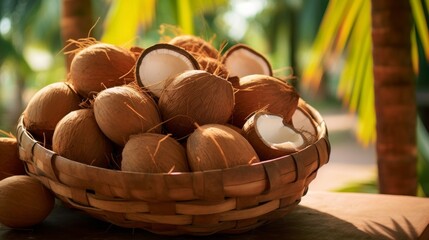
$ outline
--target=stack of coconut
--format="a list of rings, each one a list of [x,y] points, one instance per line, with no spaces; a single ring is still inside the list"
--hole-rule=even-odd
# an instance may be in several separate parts
[[[38,91],[30,101],[23,114],[23,124],[35,138],[60,155],[72,160],[99,167],[147,173],[163,173],[197,171],[226,168],[275,158],[301,150],[316,140],[317,127],[295,89],[287,82],[273,76],[270,64],[261,54],[243,44],[232,45],[224,54],[200,37],[183,35],[175,37],[166,43],[159,43],[144,49],[137,47],[129,49],[98,42],[86,42],[74,55],[67,81],[51,84]]]

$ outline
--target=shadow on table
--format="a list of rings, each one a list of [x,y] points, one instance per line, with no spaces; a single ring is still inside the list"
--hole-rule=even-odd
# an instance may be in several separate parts
[[[227,239],[253,240],[286,239],[290,240],[299,239],[330,239],[383,239],[384,233],[375,231],[368,233],[360,230],[350,223],[330,215],[311,208],[301,206],[297,206],[293,211],[283,218],[277,220],[245,233],[234,235],[218,234],[203,237],[187,236],[167,237],[176,240],[187,239],[203,239],[207,240],[216,239]],[[33,239],[36,240],[40,239],[47,240],[53,239],[57,240],[78,239],[92,240],[101,239],[111,240],[122,239],[140,239],[157,240],[166,239],[166,236],[153,234],[141,229],[135,229],[123,228],[95,219],[75,210],[69,209],[57,204],[54,210],[44,222],[30,229],[9,229],[0,225],[0,239],[9,240]]]

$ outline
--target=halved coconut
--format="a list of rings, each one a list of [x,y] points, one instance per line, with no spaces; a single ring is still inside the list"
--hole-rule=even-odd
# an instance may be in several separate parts
[[[205,56],[216,59],[218,59],[220,54],[219,53],[210,43],[199,37],[192,35],[179,35],[170,40],[168,43],[182,48],[189,52],[196,57]]]
[[[143,50],[138,59],[135,71],[137,82],[140,86],[145,88],[152,92],[156,97],[160,97],[161,93],[165,86],[166,81],[185,71],[199,69],[199,65],[196,59],[192,55],[182,48],[169,44],[159,43]]]
[[[123,150],[122,155],[121,170],[124,171],[152,173],[190,172],[187,161],[186,152],[183,146],[174,139],[168,135],[149,133],[141,133],[143,134],[133,135],[126,144]]]
[[[235,105],[232,120],[233,124],[241,128],[249,117],[256,112],[263,110],[275,114],[280,115],[284,118],[286,122],[290,123],[292,116],[298,106],[299,95],[295,89],[289,84],[277,78],[265,75],[253,74],[255,75],[250,75],[240,78],[239,83],[234,86],[238,89],[235,93]]]
[[[205,124],[207,125],[200,126],[188,137],[187,144],[187,152],[189,165],[192,171],[202,171],[206,170],[230,168],[235,166],[251,164],[254,163],[259,162],[259,158],[255,151],[248,141],[239,133],[235,130],[224,125],[216,124]]]
[[[231,83],[221,78],[202,70],[190,70],[179,75],[170,81],[161,96],[158,103],[162,118],[165,123],[166,130],[177,138],[182,138],[192,133],[195,128],[195,123],[202,125],[210,123],[217,123],[222,124],[227,123],[231,116],[234,106],[234,93]]]
[[[227,50],[223,56],[222,62],[223,62],[232,77],[233,76],[242,77],[253,74],[260,74],[272,76],[272,68],[268,60],[261,54],[250,47],[244,44],[236,44]]]
[[[98,125],[105,135],[111,140],[120,146],[124,146],[130,135],[151,131],[157,133],[161,133],[161,118],[156,103],[148,94],[130,86],[118,86],[112,88],[106,89],[100,92],[96,97],[93,103],[94,114]]]
[[[244,136],[248,140],[255,150],[261,160],[266,160],[276,158],[296,152],[306,147],[308,143],[303,135],[291,125],[285,124],[281,116],[264,112],[258,112],[248,119],[246,123],[243,127]]]

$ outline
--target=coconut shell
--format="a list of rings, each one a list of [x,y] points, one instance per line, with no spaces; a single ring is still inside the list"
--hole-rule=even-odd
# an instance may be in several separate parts
[[[240,134],[234,130],[224,125],[216,124],[207,124],[197,128],[188,138],[187,143],[187,152],[189,165],[192,171],[200,171],[216,169],[222,169],[259,162],[259,157],[248,141]]]
[[[70,81],[78,93],[87,98],[91,98],[104,89],[119,85],[123,85],[134,81],[134,66],[136,61],[134,53],[129,50],[111,44],[101,43],[96,43],[79,51],[74,57],[71,63],[70,70]]]
[[[232,85],[227,81],[214,75],[202,70],[191,70],[179,75],[170,81],[165,89],[162,93],[158,103],[167,131],[177,138],[182,138],[192,133],[195,128],[195,123],[202,125],[210,123],[217,123],[222,124],[227,123],[231,116],[234,105],[234,95]]]
[[[255,150],[259,157],[261,161],[263,161],[276,158],[294,153],[302,149],[307,146],[307,142],[304,141],[303,145],[289,148],[278,148],[274,146],[267,144],[267,142],[262,139],[261,133],[262,129],[257,129],[257,124],[258,118],[265,114],[273,115],[265,112],[257,112],[249,118],[246,122],[243,127],[243,135],[249,142]],[[284,125],[297,134],[302,134],[291,125],[288,124]]]
[[[55,127],[60,120],[67,114],[72,111],[79,109],[79,105],[81,101],[80,97],[64,82],[56,82],[58,83],[53,83],[46,86],[41,89],[33,95],[23,113],[23,123],[27,130],[32,134],[34,138],[49,145],[50,144]]]
[[[107,168],[112,154],[112,143],[102,132],[98,126],[92,109],[79,109],[68,114],[58,123],[53,136],[53,151],[64,157],[75,161],[94,166]]]
[[[281,115],[287,123],[290,123],[292,116],[298,106],[299,95],[295,89],[289,84],[271,76],[255,74],[256,75],[251,75],[241,78],[238,85],[236,85],[237,90],[235,93],[235,105],[232,120],[233,125],[241,128],[249,117],[255,112],[263,110],[277,115]]]
[[[124,146],[130,135],[150,131],[160,133],[161,131],[161,120],[157,105],[153,99],[147,94],[129,86],[117,86],[102,91],[97,95],[94,101],[93,106],[95,118],[99,127],[108,138],[120,146]]]
[[[149,173],[159,173],[182,172],[189,172],[189,169],[187,161],[186,152],[183,146],[173,138],[168,135],[149,133],[141,133],[143,134],[133,135],[123,148],[122,156],[121,171],[127,171]]]
[[[292,117],[292,123],[295,129],[296,129],[303,134],[307,141],[312,143],[317,140],[317,136],[318,132],[317,128],[317,124],[316,122],[311,116],[303,107],[298,105],[298,106],[295,112]]]
[[[197,58],[201,56],[206,56],[211,58],[218,59],[220,54],[218,50],[211,45],[210,43],[199,37],[191,35],[180,35],[171,39],[168,43],[182,48],[186,50],[196,57]]]
[[[22,175],[26,174],[23,162],[19,159],[19,153],[18,144],[16,138],[10,137],[0,137],[0,180],[15,175]]]
[[[53,208],[55,201],[54,195],[38,180],[29,176],[23,175],[15,176],[9,177],[0,181],[0,223],[11,228],[24,228],[33,226],[41,222],[49,215]]]

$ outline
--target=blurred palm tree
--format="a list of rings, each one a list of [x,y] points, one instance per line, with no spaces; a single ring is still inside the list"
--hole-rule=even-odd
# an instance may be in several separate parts
[[[337,93],[351,112],[356,112],[358,116],[357,138],[364,144],[368,144],[377,140],[377,153],[379,168],[379,187],[381,192],[392,193],[415,194],[416,168],[416,123],[415,82],[412,69],[418,75],[418,57],[420,52],[429,61],[429,36],[425,13],[429,7],[429,2],[418,0],[390,1],[379,1],[361,0],[351,1],[331,0],[327,9],[314,44],[312,58],[304,72],[302,84],[306,87],[315,91],[320,88],[326,76],[333,73],[341,75],[337,84]],[[425,191],[429,190],[429,182],[420,182]],[[417,52],[417,38],[421,42],[423,51]],[[420,132],[417,136],[420,147],[424,136]],[[413,16],[415,28],[411,28],[412,22],[410,17],[411,11]],[[421,154],[427,154],[427,149],[419,147]],[[419,132],[425,129],[419,123]],[[425,176],[429,175],[429,171],[424,171]],[[389,165],[395,161],[395,166]]]

